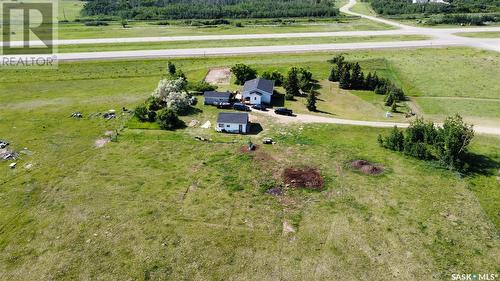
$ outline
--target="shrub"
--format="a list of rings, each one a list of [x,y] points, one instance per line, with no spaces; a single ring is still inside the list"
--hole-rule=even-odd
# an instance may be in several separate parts
[[[276,70],[274,70],[271,72],[266,71],[262,73],[261,77],[268,80],[272,80],[275,82],[275,86],[282,86],[285,78],[284,78],[283,74],[282,74]]]
[[[139,119],[139,120],[143,122],[148,121],[148,110],[145,105],[141,105],[137,107],[136,107],[134,111],[134,116]]]
[[[187,88],[188,90],[200,93],[202,93],[206,91],[213,91],[217,89],[217,86],[210,84],[204,81],[199,81],[197,82],[190,82],[187,84]]]
[[[161,128],[165,130],[174,130],[178,128],[182,127],[183,123],[178,117],[176,113],[170,109],[166,108],[159,110],[157,116],[157,121],[160,127]]]
[[[88,21],[83,24],[86,26],[108,26],[108,23],[103,21]]]
[[[243,85],[246,81],[251,80],[256,78],[257,73],[258,72],[247,65],[243,64],[236,64],[231,68],[231,72],[235,75],[236,79],[235,83],[238,85]]]

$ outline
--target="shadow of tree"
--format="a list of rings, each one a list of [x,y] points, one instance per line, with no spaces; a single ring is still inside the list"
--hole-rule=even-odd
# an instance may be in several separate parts
[[[493,159],[487,156],[479,154],[473,153],[469,153],[464,156],[464,161],[468,166],[464,174],[470,176],[475,175],[479,175],[490,176],[495,175],[500,168],[500,162]]]

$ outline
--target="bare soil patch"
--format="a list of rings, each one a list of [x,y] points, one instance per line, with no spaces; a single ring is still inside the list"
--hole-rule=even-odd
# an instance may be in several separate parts
[[[378,175],[384,172],[384,168],[382,166],[375,164],[373,164],[365,160],[356,160],[351,163],[352,168],[361,172],[364,174],[369,175]]]
[[[324,180],[320,173],[318,169],[310,167],[306,167],[302,168],[286,168],[283,173],[283,178],[286,185],[293,187],[300,188],[317,189],[321,189],[324,184]]]
[[[230,83],[231,72],[229,68],[214,68],[210,69],[205,78],[205,82],[212,84],[227,85],[231,84]]]

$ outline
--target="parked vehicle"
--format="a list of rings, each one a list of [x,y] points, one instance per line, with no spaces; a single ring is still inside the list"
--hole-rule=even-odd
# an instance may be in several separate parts
[[[227,102],[220,102],[216,104],[217,108],[223,109],[227,109],[232,108],[232,107],[231,103]]]
[[[289,109],[285,108],[278,108],[273,111],[277,114],[282,115],[293,116],[293,111]]]
[[[250,107],[247,106],[241,103],[236,103],[233,105],[233,109],[235,110],[244,111],[250,111]]]
[[[252,108],[258,110],[262,111],[266,111],[267,109],[265,105],[259,104],[255,104],[257,105],[253,105]]]

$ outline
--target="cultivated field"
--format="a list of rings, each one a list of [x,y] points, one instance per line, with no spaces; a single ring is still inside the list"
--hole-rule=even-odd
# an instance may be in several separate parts
[[[15,170],[8,169],[8,162],[0,162],[0,280],[63,280],[86,279],[111,280],[215,280],[306,280],[364,279],[371,280],[449,280],[453,272],[499,272],[500,242],[499,190],[500,144],[498,137],[478,136],[471,146],[476,165],[471,173],[462,177],[427,162],[417,160],[380,148],[376,141],[378,134],[389,132],[382,129],[328,125],[283,125],[261,115],[251,117],[264,129],[259,134],[244,136],[216,134],[212,129],[188,128],[172,132],[155,130],[156,126],[137,122],[121,112],[122,107],[133,108],[146,98],[166,71],[166,60],[62,62],[58,71],[2,71],[0,78],[0,138],[10,139],[12,148],[24,152]],[[500,99],[497,81],[499,58],[498,54],[462,48],[388,51],[359,51],[346,54],[347,59],[360,61],[365,70],[374,70],[401,85],[423,110],[432,112],[432,105],[421,105],[419,99],[425,97],[467,97],[474,104],[485,99]],[[171,60],[192,80],[202,80],[210,68],[246,63],[261,71],[275,69],[284,72],[292,65],[308,67],[322,85],[318,108],[335,117],[381,119],[385,110],[379,97],[371,93],[339,91],[336,84],[325,81],[329,71],[328,60],[334,53],[297,54]],[[304,165],[317,167],[326,181],[323,191],[287,190],[283,196],[269,196],[264,190],[280,182],[283,168]],[[367,176],[351,169],[350,162],[357,159],[364,159],[384,166],[385,172],[378,176]],[[464,115],[496,122],[498,109],[479,106],[472,111],[468,104],[455,109]],[[195,112],[183,120],[215,121],[217,109],[203,106],[200,99]],[[274,137],[276,145],[262,146],[255,152],[245,153],[240,150],[250,139],[257,143],[264,137]],[[119,113],[117,119],[107,121],[94,114],[115,108]],[[95,148],[96,140],[105,139],[110,131],[118,136],[101,148]],[[284,105],[306,111],[300,100]],[[84,113],[83,120],[68,117],[75,110]],[[193,138],[200,134],[213,142],[201,142]],[[435,118],[442,118],[442,113],[437,112]]]

